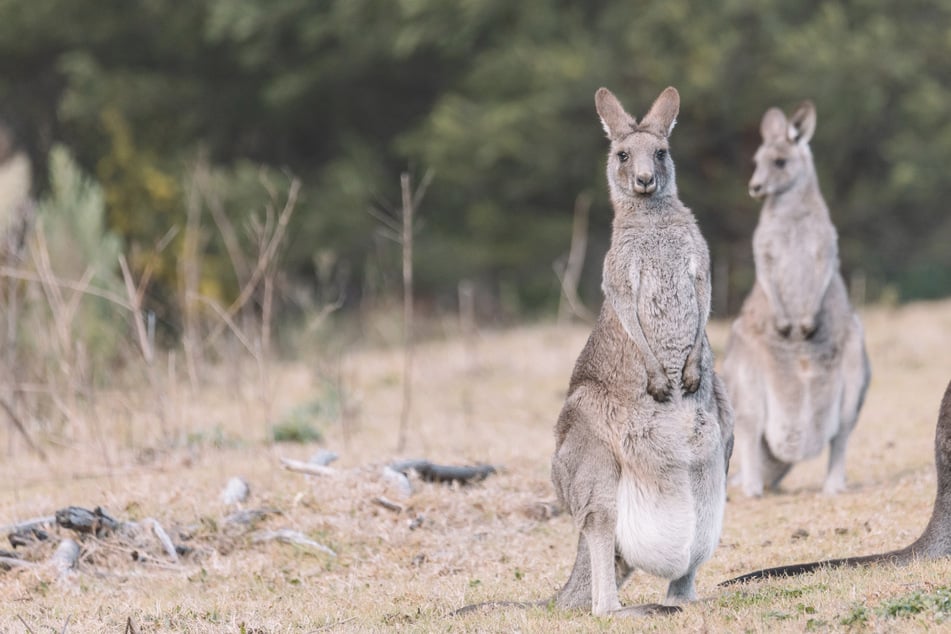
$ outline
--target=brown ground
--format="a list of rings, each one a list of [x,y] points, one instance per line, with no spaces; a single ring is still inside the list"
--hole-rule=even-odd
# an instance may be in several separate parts
[[[907,567],[830,571],[724,591],[716,582],[754,568],[831,556],[875,552],[908,544],[926,524],[934,497],[933,434],[938,402],[951,373],[951,301],[864,312],[874,377],[848,456],[849,492],[832,499],[820,494],[825,457],[795,467],[780,493],[749,501],[731,487],[721,546],[699,573],[698,592],[707,599],[678,615],[631,622],[534,609],[502,609],[453,618],[449,612],[467,603],[499,599],[546,599],[567,577],[576,537],[569,517],[551,512],[554,496],[549,477],[552,431],[573,362],[587,335],[587,327],[542,325],[481,334],[471,349],[455,338],[420,346],[416,358],[414,403],[407,456],[451,464],[487,462],[502,466],[499,474],[469,488],[414,482],[415,493],[406,499],[381,476],[382,466],[395,458],[401,393],[399,349],[352,352],[341,363],[344,416],[322,422],[326,446],[339,452],[335,475],[314,477],[282,470],[279,458],[307,459],[319,445],[267,444],[265,418],[253,372],[220,371],[220,385],[195,394],[181,386],[165,395],[167,418],[164,436],[147,394],[100,394],[96,416],[79,428],[45,437],[51,460],[43,463],[30,455],[4,423],[0,437],[8,448],[0,467],[0,524],[11,524],[70,505],[101,506],[123,522],[155,518],[176,541],[192,550],[173,564],[150,532],[85,539],[77,572],[60,578],[48,564],[0,571],[0,632],[122,631],[129,621],[141,632],[475,631],[498,632],[677,631],[925,631],[951,616],[951,560]],[[274,410],[278,415],[327,396],[314,365],[298,364],[276,368]],[[230,524],[219,493],[234,474],[250,482],[251,495],[242,508],[279,510],[251,526]],[[291,528],[335,550],[336,557],[302,546],[252,540],[261,530]],[[638,573],[622,592],[623,603],[657,601],[665,591],[664,581]],[[69,531],[54,528],[51,541],[19,548],[28,559],[41,563]],[[722,351],[728,325],[714,322],[709,330],[716,349]],[[373,501],[381,494],[406,506],[402,512],[387,510]],[[904,606],[912,615],[887,616]]]

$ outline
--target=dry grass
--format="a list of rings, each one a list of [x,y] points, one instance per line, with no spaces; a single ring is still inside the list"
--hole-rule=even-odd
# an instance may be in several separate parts
[[[356,351],[342,360],[346,422],[324,423],[325,445],[341,453],[335,477],[310,477],[281,470],[279,457],[306,459],[317,447],[266,443],[265,415],[253,379],[233,370],[222,371],[219,386],[197,395],[181,388],[168,395],[168,421],[178,435],[163,440],[144,394],[101,394],[97,421],[74,433],[45,465],[31,457],[5,427],[9,455],[0,465],[0,524],[47,514],[66,505],[102,506],[121,520],[157,519],[176,540],[194,549],[175,565],[146,536],[133,543],[114,537],[85,540],[77,574],[60,580],[46,567],[0,570],[0,631],[69,631],[123,631],[130,616],[138,631],[214,632],[401,631],[571,632],[578,631],[924,631],[951,613],[930,607],[910,616],[886,616],[890,604],[915,606],[914,594],[935,595],[951,579],[951,561],[931,562],[901,569],[842,570],[724,590],[716,582],[754,568],[835,555],[873,552],[905,545],[921,532],[934,496],[933,437],[937,404],[951,372],[948,360],[951,302],[869,310],[864,316],[875,377],[848,455],[849,492],[832,499],[821,496],[824,458],[796,467],[780,493],[751,502],[732,489],[720,548],[699,573],[698,592],[707,599],[676,616],[629,622],[533,609],[502,609],[453,618],[449,612],[467,603],[497,599],[544,599],[565,580],[574,554],[575,533],[569,517],[544,513],[554,498],[548,472],[554,424],[574,359],[588,334],[585,327],[536,326],[482,334],[471,358],[457,339],[421,345],[416,354],[416,386],[409,438],[410,455],[445,463],[491,462],[504,468],[483,483],[461,489],[418,482],[402,513],[387,510],[372,501],[379,494],[398,499],[379,472],[394,457],[400,408],[400,351]],[[299,364],[280,367],[273,408],[277,414],[325,396],[314,368]],[[232,475],[242,475],[252,486],[245,508],[280,509],[250,529],[228,525],[223,519],[230,511],[217,497]],[[253,543],[254,530],[293,528],[336,550],[337,558],[278,542]],[[638,573],[621,594],[625,604],[657,600],[663,597],[665,582]],[[715,323],[710,330],[715,346],[722,351],[727,324]],[[53,546],[40,545],[31,554],[45,557]]]

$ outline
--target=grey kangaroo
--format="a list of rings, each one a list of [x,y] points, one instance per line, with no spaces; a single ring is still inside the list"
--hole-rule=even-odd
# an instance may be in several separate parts
[[[664,90],[639,124],[605,87],[596,92],[596,107],[611,144],[607,164],[607,178],[615,214],[611,242],[602,270],[605,299],[595,326],[573,369],[566,401],[555,426],[556,446],[552,461],[552,480],[559,498],[580,531],[574,566],[565,585],[551,600],[534,603],[492,602],[462,607],[456,614],[486,607],[552,604],[562,609],[589,609],[596,615],[640,615],[678,611],[680,603],[695,599],[695,577],[698,567],[713,554],[721,532],[726,494],[726,475],[733,444],[733,414],[723,385],[714,373],[712,353],[704,331],[710,305],[709,251],[692,214],[678,198],[668,139],[679,110],[679,93],[672,86]],[[670,580],[666,603],[621,607],[617,591],[636,568]]]
[[[944,392],[937,421],[935,439],[935,460],[937,475],[937,491],[931,518],[921,536],[907,547],[885,553],[776,567],[753,572],[725,581],[719,585],[726,585],[770,577],[790,576],[812,572],[819,568],[826,567],[860,566],[878,563],[890,563],[896,565],[906,565],[918,559],[936,559],[951,556],[951,382]]]
[[[742,488],[746,496],[760,496],[766,488],[776,487],[794,463],[819,455],[828,442],[830,450],[824,492],[832,495],[845,489],[845,452],[871,377],[861,322],[850,305],[839,267],[836,232],[818,184],[809,142],[816,128],[815,107],[807,100],[788,118],[777,108],[768,109],[761,122],[762,143],[755,155],[755,170],[749,184],[750,195],[764,201],[752,242],[757,279],[732,327],[723,363],[723,376],[736,417],[736,438]]]
[[[668,140],[679,110],[679,93],[669,86],[657,99],[639,124],[605,87],[596,92],[596,108],[611,144],[607,162],[607,176],[614,213],[611,244],[605,259],[602,284],[605,297],[598,320],[576,363],[565,403],[555,427],[556,445],[552,461],[552,479],[559,498],[580,531],[575,564],[567,583],[555,596],[556,607],[589,608],[595,615],[652,613],[695,598],[696,569],[713,554],[722,529],[727,468],[732,448],[733,415],[723,386],[713,371],[713,356],[704,331],[710,308],[710,273],[708,249],[691,212],[679,201]],[[618,588],[635,568],[669,580],[666,605],[620,607]]]

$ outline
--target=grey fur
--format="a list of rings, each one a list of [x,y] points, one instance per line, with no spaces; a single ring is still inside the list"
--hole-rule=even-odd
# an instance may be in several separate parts
[[[557,607],[590,609],[595,614],[641,615],[672,610],[659,604],[621,608],[617,590],[631,572],[638,568],[670,580],[666,604],[675,604],[695,599],[694,577],[699,566],[713,554],[722,528],[726,473],[732,447],[733,416],[723,385],[713,371],[713,356],[704,331],[710,304],[709,251],[691,212],[679,200],[667,142],[679,108],[679,94],[671,87],[662,92],[640,124],[626,112],[611,92],[602,87],[596,93],[596,106],[611,143],[606,172],[615,213],[611,245],[604,262],[603,285],[605,300],[596,324],[574,367],[566,401],[556,424],[556,446],[552,461],[552,479],[558,495],[580,532],[575,565],[567,582],[554,598]]]
[[[935,460],[937,476],[937,492],[930,521],[919,538],[907,547],[885,553],[776,567],[752,572],[720,583],[726,585],[770,577],[791,576],[810,572],[828,567],[859,566],[880,563],[890,563],[896,565],[906,565],[920,559],[937,559],[951,556],[951,382],[944,393],[938,416],[935,437]]]
[[[757,280],[732,328],[723,363],[723,375],[736,416],[737,451],[742,489],[747,496],[760,496],[766,488],[776,487],[794,463],[816,456],[828,442],[830,449],[824,492],[831,495],[845,489],[845,448],[856,421],[871,377],[862,324],[850,305],[839,267],[836,233],[818,183],[809,144],[817,122],[812,102],[803,102],[788,120],[780,109],[770,108],[761,122],[762,143],[755,155],[756,168],[749,185],[751,196],[765,199],[752,241]]]

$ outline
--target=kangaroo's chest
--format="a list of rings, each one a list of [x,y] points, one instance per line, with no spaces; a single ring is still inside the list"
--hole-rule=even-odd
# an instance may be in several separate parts
[[[698,274],[701,265],[688,237],[678,232],[658,232],[651,240],[639,245],[633,264],[635,269],[632,273],[638,280],[637,310],[639,319],[646,336],[663,347],[688,350],[695,339],[701,317],[697,293]]]

